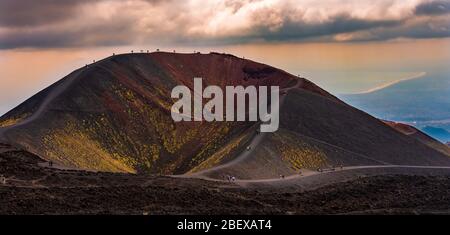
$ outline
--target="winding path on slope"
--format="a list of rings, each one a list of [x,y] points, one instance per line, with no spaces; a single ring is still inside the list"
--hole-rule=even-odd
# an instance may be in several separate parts
[[[397,165],[367,165],[365,166],[353,166],[331,169],[325,169],[322,171],[306,171],[301,174],[293,175],[282,178],[254,179],[243,180],[237,179],[231,183],[244,187],[251,185],[262,185],[281,186],[286,185],[291,186],[317,176],[329,176],[328,178],[322,179],[322,183],[330,180],[328,179],[337,178],[332,175],[343,173],[346,173],[336,181],[341,182],[353,179],[356,177],[371,175],[371,170],[382,169],[389,170],[387,173],[396,174],[405,174],[398,171],[403,169],[426,170],[445,170],[445,175],[450,175],[450,167],[434,166]],[[201,175],[197,175],[193,177],[187,177],[187,175],[177,175],[171,177],[182,178],[197,178],[210,181],[222,182],[226,182],[228,181]],[[385,172],[379,172],[374,175],[378,175],[387,174]],[[313,182],[315,186],[318,186],[317,182]],[[430,173],[429,171],[424,173]]]
[[[264,139],[267,135],[267,133],[261,133],[253,137],[253,138],[247,146],[251,149],[242,151],[239,155],[232,160],[224,164],[219,165],[208,169],[202,170],[198,172],[193,173],[189,173],[181,175],[177,175],[176,177],[180,177],[208,179],[210,180],[215,178],[208,177],[207,174],[215,171],[228,168],[240,163],[250,157],[252,153],[255,149]],[[374,159],[361,154],[356,153],[328,143],[323,141],[318,140],[311,137],[305,136],[305,137],[313,139],[318,142],[340,149],[344,151],[350,152],[362,158],[370,160],[378,163],[384,165],[390,165],[390,163],[385,162]],[[284,102],[287,93],[291,90],[300,88],[303,84],[303,80],[300,78],[298,78],[296,83],[294,86],[286,88],[280,90],[281,93],[283,93],[280,99],[280,106],[279,104],[280,110]]]
[[[325,174],[332,174],[338,172],[359,170],[378,169],[439,169],[450,170],[450,167],[432,166],[395,165],[383,164],[383,165],[351,166],[333,170],[326,170],[321,172],[315,171],[306,171],[301,174],[288,176],[283,179],[279,178],[244,180],[237,180],[235,184],[245,185],[253,183],[259,183],[263,184],[268,183],[282,184],[294,180],[306,178],[313,176]],[[28,124],[40,117],[47,109],[48,105],[67,89],[79,76],[83,72],[95,63],[88,66],[88,68],[84,67],[78,69],[68,75],[65,80],[52,89],[50,93],[45,98],[36,111],[32,115],[18,123],[4,127],[0,127],[0,142],[7,141],[6,132],[10,129]],[[191,174],[179,175],[175,175],[171,177],[184,178],[197,178],[214,181],[226,181],[220,179],[210,178],[204,174],[217,170],[232,166],[241,162],[248,158],[256,147],[262,142],[267,133],[261,133],[253,138],[250,143],[251,149],[248,151],[243,151],[233,160],[225,164],[221,165],[202,171]],[[288,88],[280,89],[283,93],[280,99],[280,109],[284,102],[286,93],[292,89],[299,88],[304,82],[299,78],[296,85]]]
[[[260,132],[259,134],[255,135],[247,146],[251,148],[250,149],[242,151],[239,155],[232,160],[224,164],[220,165],[193,173],[188,173],[183,175],[179,175],[179,177],[185,176],[189,178],[189,177],[196,178],[209,178],[205,174],[212,172],[232,166],[237,164],[243,161],[249,157],[254,150],[262,141],[267,136],[267,132]],[[303,83],[302,79],[297,79],[296,83],[294,86],[282,89],[280,89],[281,96],[279,102],[279,107],[281,110],[281,107],[284,102],[287,92],[293,89],[299,88]]]
[[[237,182],[248,183],[261,183],[276,182],[296,179],[300,178],[304,178],[316,175],[323,174],[331,174],[335,172],[346,171],[358,170],[363,169],[368,169],[391,168],[403,168],[426,169],[450,169],[450,167],[432,166],[427,166],[405,165],[367,165],[365,166],[352,166],[339,168],[329,169],[325,169],[322,171],[308,171],[304,173],[297,175],[293,175],[283,178],[285,179],[277,178],[266,179],[246,180],[240,180]]]
[[[17,127],[25,125],[32,122],[38,118],[46,111],[49,104],[56,98],[66,90],[86,68],[84,67],[78,69],[67,75],[66,79],[62,81],[62,82],[52,89],[50,93],[46,96],[44,100],[40,105],[38,109],[30,116],[23,120],[18,123],[8,126],[0,128],[0,142],[4,141],[7,142],[6,132],[11,129]]]
[[[268,183],[283,184],[287,182],[295,180],[323,174],[331,174],[337,172],[362,170],[379,169],[427,169],[431,170],[433,169],[450,170],[450,167],[434,166],[397,165],[394,165],[386,162],[371,158],[361,154],[356,153],[328,143],[323,141],[318,140],[308,136],[304,137],[315,139],[314,140],[330,146],[338,148],[345,151],[350,152],[360,157],[379,163],[380,165],[349,166],[340,168],[328,169],[320,172],[318,171],[305,170],[302,174],[292,175],[282,178],[256,179],[241,180],[237,179],[234,183],[244,186],[251,183],[253,184],[258,183]],[[248,145],[251,149],[242,152],[235,158],[229,162],[208,169],[193,173],[189,173],[181,175],[173,175],[173,177],[182,178],[196,178],[213,181],[226,182],[225,180],[210,177],[206,174],[233,166],[247,159],[258,145],[262,142],[267,133],[261,133],[258,135],[254,136]],[[285,92],[280,99],[280,110],[288,91],[298,88],[302,85],[302,80],[298,79],[297,84],[292,87],[281,89]]]

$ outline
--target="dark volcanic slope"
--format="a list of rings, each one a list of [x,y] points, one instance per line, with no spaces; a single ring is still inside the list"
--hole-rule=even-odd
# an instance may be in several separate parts
[[[127,54],[110,57],[74,72],[59,82],[33,97],[2,117],[0,121],[6,127],[0,130],[9,142],[45,158],[67,166],[108,171],[174,174],[200,170],[232,161],[254,137],[257,124],[249,122],[186,122],[174,123],[170,115],[170,108],[173,102],[170,98],[171,89],[180,83],[192,87],[194,77],[204,77],[204,85],[267,85],[278,85],[284,88],[300,85],[288,92],[281,110],[281,128],[278,132],[265,135],[250,157],[226,170],[233,171],[243,178],[277,177],[279,173],[290,174],[301,168],[313,169],[336,164],[351,165],[405,164],[416,165],[450,165],[448,157],[417,140],[396,131],[369,115],[347,105],[310,82],[296,77],[273,67],[228,55],[214,53],[208,54],[180,54],[159,52],[155,53]]]
[[[33,121],[9,128],[6,133],[7,138],[13,143],[24,147],[30,151],[68,166],[101,170],[134,172],[141,171],[156,173],[178,173],[185,172],[203,161],[232,139],[239,137],[255,123],[237,123],[223,122],[219,123],[195,122],[173,123],[170,114],[170,108],[173,102],[170,98],[170,92],[175,85],[184,84],[192,88],[194,77],[204,77],[204,85],[279,85],[283,87],[295,83],[295,77],[272,67],[228,55],[214,54],[181,54],[161,53],[128,54],[111,57],[76,71],[52,86],[34,96],[2,117],[0,122],[10,124],[19,123],[33,115]],[[310,90],[329,95],[313,84],[305,83]],[[49,94],[61,93],[48,101]],[[45,104],[45,108],[40,111],[36,108]],[[41,111],[36,116],[32,114]]]
[[[282,127],[287,128],[302,135],[311,137],[333,145],[367,157],[374,160],[391,164],[428,165],[438,165],[443,164],[448,165],[448,157],[435,150],[430,148],[421,142],[413,138],[404,135],[394,130],[379,120],[361,111],[349,106],[304,90],[299,90],[289,94],[286,105],[290,108],[282,110],[281,117]]]
[[[363,112],[343,103],[303,89],[296,89],[288,93],[280,114],[280,128],[277,132],[268,134],[267,138],[254,150],[254,154],[236,164],[205,173],[208,177],[219,178],[225,174],[235,175],[240,179],[278,178],[280,174],[288,175],[297,174],[298,170],[325,168],[341,165],[346,166],[389,165],[436,166],[449,166],[449,156],[438,146],[419,140],[414,136],[405,135],[385,124],[381,121]]]

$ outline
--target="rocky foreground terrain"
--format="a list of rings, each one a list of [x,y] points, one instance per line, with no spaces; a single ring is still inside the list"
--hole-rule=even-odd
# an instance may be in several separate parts
[[[61,169],[44,161],[32,154],[2,144],[0,154],[0,174],[6,178],[6,184],[0,184],[0,214],[385,214],[450,213],[450,176],[440,175],[387,175],[367,177],[359,177],[355,179],[314,188],[303,189],[298,187],[242,187],[236,182],[232,183],[163,176],[138,175],[119,173],[106,173]]]

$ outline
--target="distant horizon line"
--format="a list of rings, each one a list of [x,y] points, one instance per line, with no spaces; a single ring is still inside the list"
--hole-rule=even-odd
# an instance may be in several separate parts
[[[356,95],[372,93],[386,88],[392,86],[401,82],[417,79],[422,78],[428,73],[426,72],[420,72],[416,74],[408,77],[399,79],[394,81],[387,82],[375,87],[371,88],[370,89],[358,92],[346,93],[340,94],[343,95]]]

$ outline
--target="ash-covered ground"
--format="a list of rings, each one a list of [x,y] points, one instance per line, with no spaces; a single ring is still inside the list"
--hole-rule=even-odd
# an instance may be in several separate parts
[[[200,179],[180,178],[165,176],[121,174],[60,169],[56,166],[49,167],[47,163],[36,156],[27,152],[4,146],[0,156],[0,174],[6,178],[5,184],[0,184],[0,214],[405,214],[450,213],[450,177],[446,175],[393,175],[387,174],[376,176],[359,177],[341,182],[336,182],[308,188],[292,186],[275,187],[269,186],[243,186],[236,183],[209,181]]]

